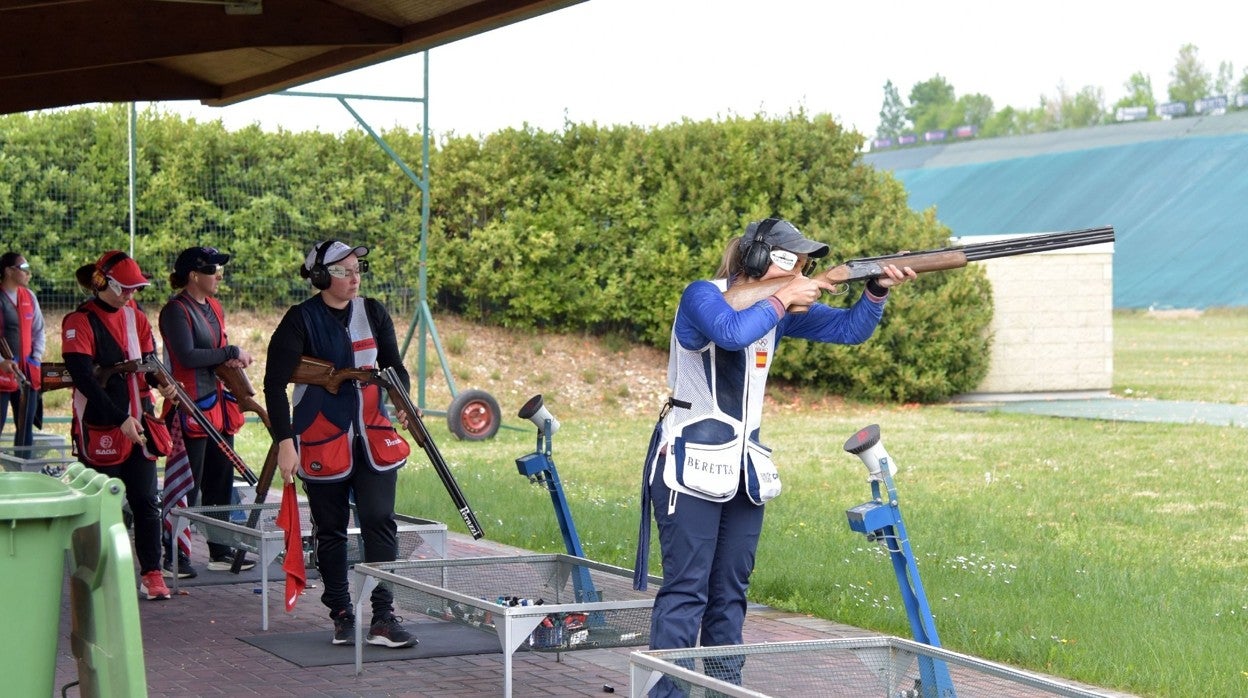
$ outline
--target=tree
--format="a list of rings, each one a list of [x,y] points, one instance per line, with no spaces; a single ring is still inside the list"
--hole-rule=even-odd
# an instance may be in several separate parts
[[[884,138],[895,139],[906,130],[906,110],[898,91],[889,79],[884,86],[884,100],[880,112],[880,123],[877,129],[877,138]]]
[[[1212,84],[1212,77],[1198,57],[1198,49],[1195,45],[1187,44],[1181,48],[1173,70],[1171,74],[1171,81],[1168,87],[1168,93],[1170,101],[1183,102],[1188,104],[1190,109],[1195,101],[1209,95]]]
[[[956,123],[946,125],[950,127],[969,125],[973,126],[978,130],[982,130],[994,112],[993,100],[986,95],[978,94],[965,95],[957,100],[955,114],[958,118]]]
[[[1091,86],[1086,86],[1073,96],[1062,93],[1061,102],[1061,117],[1059,121],[1060,128],[1080,128],[1103,124],[1107,119],[1102,88]]]
[[[1235,84],[1233,64],[1230,62],[1224,61],[1219,63],[1218,71],[1216,80],[1214,84],[1214,92],[1218,95],[1229,95],[1235,92]]]
[[[1114,108],[1144,106],[1148,108],[1150,114],[1154,112],[1156,104],[1152,89],[1151,78],[1142,72],[1135,72],[1124,84],[1127,94],[1115,103]]]
[[[956,107],[954,88],[938,74],[929,80],[915,84],[909,95],[910,106],[905,113],[917,132],[922,132],[942,128],[949,120],[949,116]]]

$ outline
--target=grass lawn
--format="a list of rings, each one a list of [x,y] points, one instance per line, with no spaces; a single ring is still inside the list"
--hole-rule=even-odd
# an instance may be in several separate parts
[[[894,406],[817,401],[809,409],[769,406],[762,438],[774,448],[785,482],[783,495],[770,504],[750,593],[753,601],[905,637],[911,635],[887,552],[848,528],[844,510],[871,499],[865,468],[841,446],[858,428],[879,423],[884,443],[901,468],[896,478],[900,504],[943,646],[957,651],[1143,696],[1248,696],[1248,434],[1243,427],[1114,422],[961,411],[950,405]],[[1115,395],[1248,404],[1248,313],[1212,312],[1196,317],[1160,317],[1139,313],[1115,314]],[[563,428],[555,435],[553,456],[587,557],[631,569],[637,535],[640,471],[653,417],[605,417],[556,412]],[[508,427],[487,443],[453,440],[440,417],[425,420],[490,538],[541,552],[563,552],[563,543],[548,493],[517,473],[515,459],[535,450],[536,432],[531,424],[505,413]],[[463,532],[463,525],[431,466],[419,451],[400,475],[399,511],[447,522],[452,530]],[[269,442],[260,429],[244,429],[238,447],[248,462],[261,463]],[[657,541],[652,551],[651,572],[659,574]]]
[[[950,406],[903,407],[850,404],[768,414],[763,438],[777,450],[786,492],[769,506],[750,596],[754,601],[906,637],[911,634],[887,553],[848,528],[844,511],[871,498],[862,462],[842,451],[843,441],[862,425],[880,423],[885,445],[899,464],[898,495],[942,643],[953,650],[1145,696],[1248,695],[1248,450],[1244,428],[1073,420],[1012,414],[960,412]],[[1248,334],[1248,314],[1207,314],[1200,318],[1160,319],[1141,314],[1120,314],[1115,318],[1116,392],[1163,399],[1248,402],[1248,371],[1239,359]],[[652,421],[646,418],[579,420],[575,414],[557,414],[564,426],[555,438],[554,455],[587,556],[632,568],[641,462]],[[457,443],[430,419],[441,447],[491,537],[539,551],[559,552],[564,548],[548,495],[516,473],[514,459],[535,449],[535,432],[527,422],[487,443]],[[461,525],[431,468],[420,461],[403,473],[402,509]],[[650,565],[658,573],[657,544]]]

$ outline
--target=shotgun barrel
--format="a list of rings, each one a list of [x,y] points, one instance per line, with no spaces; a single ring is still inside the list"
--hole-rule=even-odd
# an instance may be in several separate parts
[[[1112,225],[1092,228],[1042,234],[915,252],[899,253],[866,258],[853,259],[816,274],[812,278],[821,279],[837,287],[841,294],[847,283],[885,276],[884,268],[891,264],[901,267],[909,266],[917,273],[948,270],[964,267],[968,262],[1112,242],[1116,239]],[[734,310],[742,310],[770,296],[785,286],[793,277],[779,277],[764,281],[751,279],[731,285],[724,294],[725,299]],[[804,312],[809,307],[795,305],[788,308],[789,312]]]

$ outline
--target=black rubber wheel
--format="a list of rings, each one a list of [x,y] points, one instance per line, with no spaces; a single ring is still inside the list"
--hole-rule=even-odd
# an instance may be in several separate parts
[[[461,440],[478,441],[492,438],[501,426],[501,412],[497,402],[488,392],[473,389],[459,393],[452,402],[447,413],[448,427],[452,434]]]

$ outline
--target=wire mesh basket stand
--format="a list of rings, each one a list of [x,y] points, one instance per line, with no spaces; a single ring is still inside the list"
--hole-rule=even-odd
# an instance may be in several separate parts
[[[648,645],[654,592],[633,590],[632,571],[565,554],[501,556],[448,560],[416,560],[385,563],[363,563],[355,565],[353,589],[357,617],[361,617],[372,590],[378,583],[388,583],[393,593],[395,606],[410,614],[423,614],[442,621],[462,624],[497,635],[504,658],[504,696],[511,696],[513,653],[523,648],[532,651],[557,653],[575,650]],[[362,672],[362,624],[356,624],[356,673]],[[581,601],[584,591],[580,584],[589,577],[599,600]],[[662,581],[652,577],[655,588]]]
[[[730,696],[740,698],[834,696],[840,698],[929,698],[936,695],[936,687],[922,683],[919,661],[939,662],[948,668],[958,688],[959,698],[1029,698],[1047,696],[1064,696],[1076,698],[1108,698],[1107,694],[980,659],[898,637],[873,636],[867,637],[632,652],[630,656],[630,689],[632,698],[641,698],[660,678],[667,676],[692,698],[703,696]]]

